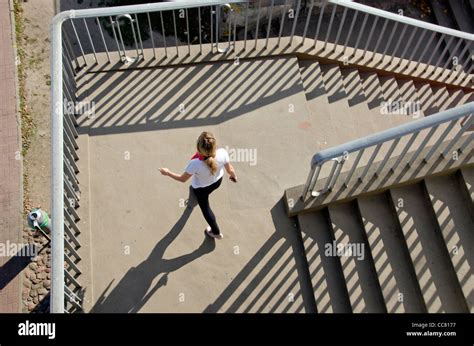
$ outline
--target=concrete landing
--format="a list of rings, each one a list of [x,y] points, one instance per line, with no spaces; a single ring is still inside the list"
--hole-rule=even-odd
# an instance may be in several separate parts
[[[88,75],[81,89],[83,99],[95,102],[95,116],[79,118],[81,138],[86,143],[89,160],[80,160],[80,169],[89,171],[89,181],[80,181],[90,186],[89,211],[80,209],[81,216],[90,226],[91,285],[87,288],[86,311],[101,312],[315,312],[314,299],[303,255],[303,247],[293,220],[287,218],[281,198],[284,190],[305,179],[312,155],[318,150],[314,129],[325,125],[314,123],[307,110],[296,58],[267,58],[263,60],[240,61],[239,65],[228,62]],[[197,205],[192,209],[193,199],[189,195],[189,183],[181,184],[159,174],[158,167],[166,167],[181,173],[195,150],[195,141],[202,130],[213,131],[222,147],[228,146],[239,180],[235,185],[225,177],[223,184],[211,197],[211,203],[225,237],[217,242],[207,239],[203,232],[206,224]]]

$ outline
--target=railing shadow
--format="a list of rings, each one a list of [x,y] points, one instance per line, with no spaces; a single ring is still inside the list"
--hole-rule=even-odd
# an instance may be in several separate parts
[[[276,312],[281,313],[316,312],[307,263],[303,259],[304,250],[301,240],[295,229],[294,221],[286,216],[282,199],[270,210],[276,231],[268,239],[217,298],[217,299],[204,310],[205,313],[224,312],[228,313],[243,312]]]
[[[114,279],[108,286],[97,300],[90,312],[111,312],[134,313],[138,312],[156,292],[162,287],[167,285],[169,273],[176,271],[197,259],[211,252],[215,249],[215,240],[205,236],[201,245],[192,252],[170,259],[165,259],[164,254],[166,250],[177,237],[183,229],[189,218],[197,202],[190,188],[189,202],[182,215],[171,229],[155,246],[150,254],[145,260],[135,267],[130,268],[118,283],[111,289]],[[162,274],[157,283],[152,287],[152,281]]]
[[[79,132],[96,135],[169,129],[187,127],[215,125],[248,113],[282,99],[301,92],[302,87],[298,69],[293,59],[270,58],[253,61],[244,61],[237,65],[233,62],[220,62],[202,67],[200,66],[159,68],[155,70],[139,70],[108,73],[91,75],[88,87],[79,95],[80,99],[95,103],[94,116],[87,115],[79,118]]]

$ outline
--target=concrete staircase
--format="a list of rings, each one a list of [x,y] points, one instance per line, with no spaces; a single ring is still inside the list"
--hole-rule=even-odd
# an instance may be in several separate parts
[[[330,204],[319,210],[297,214],[296,219],[302,238],[318,313],[343,312],[366,313],[401,313],[474,312],[474,260],[472,256],[474,249],[474,213],[473,203],[474,166],[461,168],[452,174],[427,178],[418,183],[359,198],[345,203]],[[300,60],[299,65],[311,116],[316,117],[334,103],[341,110],[326,119],[333,124],[336,141],[352,139],[463,104],[474,100],[473,92],[420,81],[401,79],[371,71],[308,60]],[[399,114],[383,115],[385,106],[392,110],[399,105]]]

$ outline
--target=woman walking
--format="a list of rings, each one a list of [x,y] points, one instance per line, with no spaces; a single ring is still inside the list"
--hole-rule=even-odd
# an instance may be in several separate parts
[[[222,148],[217,149],[216,139],[211,132],[203,132],[199,137],[197,143],[197,151],[188,164],[184,173],[180,175],[172,172],[166,168],[159,168],[161,174],[168,176],[180,182],[185,182],[192,176],[192,181],[191,185],[203,215],[209,226],[206,228],[205,233],[209,236],[215,239],[222,239],[223,235],[216,221],[216,218],[209,204],[209,195],[220,186],[224,175],[224,167],[227,172],[231,181],[237,182],[237,178],[233,167],[230,163],[228,154],[226,150]]]

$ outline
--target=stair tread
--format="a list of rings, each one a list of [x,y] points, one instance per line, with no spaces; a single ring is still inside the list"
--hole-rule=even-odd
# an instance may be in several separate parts
[[[399,87],[401,98],[403,102],[403,105],[406,111],[405,113],[409,116],[415,119],[419,118],[423,116],[423,112],[415,85],[413,80],[405,79],[403,80],[398,80],[397,82]]]
[[[429,210],[428,201],[422,186],[418,183],[410,186],[396,188],[390,190],[393,202],[415,271],[426,306],[429,313],[450,312],[467,312],[467,308],[460,288],[456,286],[457,278],[454,272],[447,252],[435,221]]]
[[[425,181],[426,186],[436,218],[440,227],[442,235],[455,271],[467,302],[470,312],[474,312],[474,278],[473,274],[474,266],[474,232],[474,223],[468,207],[462,197],[462,193],[458,181],[454,175],[427,178]]]
[[[344,87],[343,79],[340,67],[336,64],[328,64],[324,65],[321,65],[321,69],[323,78],[324,88],[325,88],[329,103],[333,103],[343,99],[347,97]]]
[[[300,72],[307,100],[311,100],[323,95],[326,93],[323,82],[322,73],[319,62],[318,61],[304,60],[299,60],[298,63],[300,67]]]
[[[352,312],[342,272],[341,265],[337,257],[326,256],[324,252],[326,245],[333,242],[332,232],[324,211],[298,215],[298,221],[302,235],[304,247],[310,273],[313,290],[318,313],[348,313]]]
[[[365,94],[368,106],[371,109],[376,107],[380,107],[382,102],[384,102],[384,98],[381,86],[378,77],[377,73],[373,72],[363,72],[360,73],[362,84],[363,89]]]
[[[439,109],[437,102],[430,84],[426,82],[416,82],[415,85],[417,94],[423,111],[423,115],[425,116],[437,113]]]
[[[344,87],[348,98],[348,103],[351,107],[355,105],[366,101],[366,99],[359,72],[359,70],[355,68],[350,68],[346,69],[342,69],[341,71],[343,78]]]
[[[356,210],[356,205],[352,203],[335,205],[328,208],[336,245],[337,247],[344,246],[344,253],[339,257],[346,282],[347,289],[353,312],[356,313],[373,312],[378,313],[386,312],[385,304],[382,295],[376,276],[375,271],[365,235],[365,231],[362,226]],[[349,252],[348,248],[361,250],[354,255],[353,250]]]
[[[472,202],[474,203],[474,167],[465,167],[461,169],[461,173],[464,181],[466,185],[466,188],[470,197]]]
[[[422,313],[427,311],[413,271],[411,261],[408,255],[402,234],[396,219],[394,217],[386,194],[379,194],[377,195],[358,199],[358,203],[377,274],[384,298],[388,313]]]

